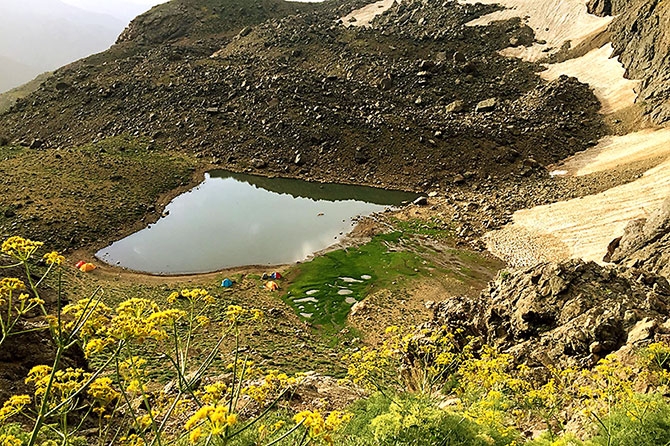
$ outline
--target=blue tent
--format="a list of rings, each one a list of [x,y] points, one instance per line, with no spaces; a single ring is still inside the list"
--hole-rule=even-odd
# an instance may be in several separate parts
[[[233,283],[230,279],[227,278],[222,281],[221,286],[227,288],[232,287]]]

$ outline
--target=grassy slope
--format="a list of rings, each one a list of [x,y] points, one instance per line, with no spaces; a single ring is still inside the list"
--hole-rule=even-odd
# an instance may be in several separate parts
[[[74,244],[85,246],[93,242],[109,241],[143,224],[141,220],[161,195],[190,182],[195,163],[185,156],[151,150],[148,140],[118,137],[66,150],[37,150],[20,147],[0,147],[0,236],[21,235],[42,240],[52,247],[61,250]]]

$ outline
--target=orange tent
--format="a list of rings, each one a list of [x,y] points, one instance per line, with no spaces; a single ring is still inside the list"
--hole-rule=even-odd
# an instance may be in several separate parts
[[[80,271],[84,272],[88,272],[92,271],[97,268],[96,267],[94,264],[90,263],[85,263],[79,267]]]
[[[265,288],[271,291],[275,291],[279,289],[279,287],[277,283],[273,281],[269,281],[265,284]]]

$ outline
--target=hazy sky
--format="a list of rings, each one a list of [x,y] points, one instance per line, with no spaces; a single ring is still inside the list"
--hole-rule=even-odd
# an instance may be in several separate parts
[[[109,14],[128,20],[158,4],[166,2],[168,0],[60,0],[66,3],[84,9],[95,12]]]
[[[149,7],[162,3],[168,0],[123,0],[124,3],[131,3],[139,5],[145,5]],[[95,5],[99,3],[99,0],[62,0],[63,2],[75,5],[85,5],[90,8],[95,8]]]

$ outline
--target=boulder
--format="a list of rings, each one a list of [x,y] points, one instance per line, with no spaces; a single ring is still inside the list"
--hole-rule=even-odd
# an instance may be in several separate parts
[[[489,112],[493,111],[497,108],[498,104],[498,100],[495,98],[490,98],[479,102],[476,106],[475,111],[478,112]]]
[[[670,279],[670,198],[667,198],[659,209],[654,212],[646,219],[631,220],[624,229],[624,233],[620,238],[613,240],[608,249],[605,259],[618,264],[635,266],[666,277]]]
[[[454,297],[434,307],[434,324],[446,325],[455,333],[460,333],[464,341],[467,336],[479,337],[481,341],[497,347],[503,351],[514,352],[517,361],[540,365],[547,361],[564,366],[590,366],[609,353],[616,351],[628,344],[654,340],[656,328],[665,323],[670,305],[670,285],[664,277],[636,269],[604,267],[592,262],[571,260],[563,263],[546,263],[525,269],[501,272],[477,298]]]
[[[445,111],[448,113],[459,113],[464,111],[464,102],[461,100],[455,100],[446,106]]]

